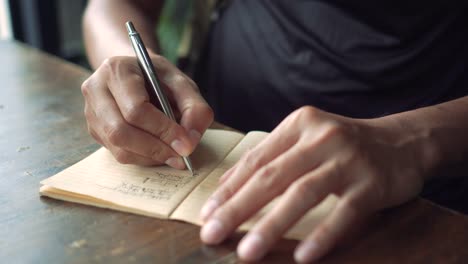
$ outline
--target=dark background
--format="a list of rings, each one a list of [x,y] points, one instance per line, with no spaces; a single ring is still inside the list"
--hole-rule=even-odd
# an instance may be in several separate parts
[[[83,66],[88,67],[86,60],[82,38],[81,25],[81,18],[86,5],[87,0],[9,0],[10,13],[12,30],[14,39],[24,42],[30,45],[52,54]]]

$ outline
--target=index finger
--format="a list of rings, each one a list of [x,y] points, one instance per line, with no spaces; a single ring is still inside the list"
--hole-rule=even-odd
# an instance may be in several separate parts
[[[177,109],[181,114],[180,124],[188,131],[192,144],[197,145],[201,137],[201,136],[211,124],[214,118],[214,114],[211,108],[200,93],[197,85],[186,75],[165,59],[159,56],[157,56],[155,60],[155,66],[160,76],[163,83],[168,89]]]
[[[113,58],[105,62],[106,68],[110,75],[108,82],[108,86],[111,93],[114,98],[125,121],[133,126],[144,130],[160,139],[182,156],[186,156],[190,154],[194,148],[185,129],[172,120],[150,103],[150,99],[145,87],[145,81],[135,59],[133,58],[120,57],[122,58]]]

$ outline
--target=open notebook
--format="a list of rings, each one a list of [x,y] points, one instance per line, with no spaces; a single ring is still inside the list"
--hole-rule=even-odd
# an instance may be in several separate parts
[[[240,133],[222,130],[207,130],[199,145],[191,157],[196,173],[194,177],[187,171],[176,170],[166,166],[152,167],[145,167],[133,165],[124,165],[117,162],[108,150],[101,148],[86,158],[61,172],[56,175],[42,181],[40,191],[41,195],[67,201],[160,218],[179,220],[200,225],[199,212],[204,203],[217,186],[219,177],[237,161],[245,151],[255,146],[268,134],[264,132],[251,132],[246,135]],[[303,239],[323,217],[332,209],[336,202],[336,197],[330,195],[323,203],[308,212],[285,236],[286,238]],[[257,219],[267,212],[276,203],[273,201],[239,228],[244,231],[249,229]]]

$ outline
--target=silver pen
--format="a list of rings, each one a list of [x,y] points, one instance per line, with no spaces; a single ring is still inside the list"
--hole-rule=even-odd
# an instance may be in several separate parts
[[[171,119],[175,121],[176,120],[169,102],[163,91],[161,87],[152,63],[145,46],[139,34],[134,27],[133,23],[130,21],[126,22],[126,27],[134,50],[140,66],[147,80],[154,91],[154,93],[158,99],[162,109],[165,114]],[[190,160],[188,156],[186,157],[182,157],[186,166],[191,173],[194,174],[193,168]],[[150,94],[153,92],[149,90]]]

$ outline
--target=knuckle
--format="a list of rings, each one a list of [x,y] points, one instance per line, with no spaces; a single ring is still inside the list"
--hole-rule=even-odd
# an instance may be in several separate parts
[[[338,164],[336,164],[342,166],[345,164],[357,164],[362,165],[363,161],[365,160],[364,157],[363,153],[356,148],[350,147],[346,148],[343,148],[343,150],[341,158],[341,162]]]
[[[359,199],[354,197],[354,198],[349,197],[343,199],[342,204],[340,209],[343,210],[347,210],[348,212],[349,219],[355,218],[353,217],[357,215],[364,212],[362,212],[361,203]]]
[[[267,165],[267,166],[262,167],[258,172],[258,177],[263,180],[266,179],[272,178],[272,175],[274,175],[277,169],[272,166]]]
[[[143,88],[145,85],[145,80],[143,76],[142,77],[141,72],[130,72],[127,77],[128,83],[135,87],[129,87],[132,88]],[[146,99],[150,99],[147,97],[143,98]]]
[[[356,140],[351,137],[346,129],[345,125],[334,121],[328,121],[323,124],[321,128],[321,132],[317,139],[316,143],[334,142],[335,144],[339,145],[344,149],[350,150],[354,148],[354,141]]]
[[[224,201],[228,199],[234,195],[235,191],[235,189],[233,185],[231,184],[226,184],[225,188],[224,189],[223,194],[221,198]]]
[[[210,107],[206,104],[202,104],[200,107],[199,112],[201,115],[202,116],[206,118],[211,123],[214,119],[214,112],[211,107]]]
[[[280,180],[276,176],[277,169],[272,166],[267,165],[258,170],[256,177],[261,183],[261,188],[265,190],[270,190],[277,189],[278,187],[278,180]]]
[[[124,118],[127,122],[131,124],[136,125],[140,122],[141,119],[144,114],[144,102],[132,102],[123,109],[122,114]]]
[[[105,134],[108,140],[112,145],[117,146],[123,146],[124,142],[126,141],[125,134],[126,126],[122,123],[124,122],[116,122],[114,123],[106,126],[105,129]]]
[[[257,171],[263,165],[262,162],[261,155],[257,154],[255,150],[249,150],[245,156],[244,157],[244,166],[250,171]]]
[[[315,150],[317,147],[317,142],[313,139],[309,138],[305,135],[304,137],[300,139],[299,144],[301,144],[299,148],[296,151],[298,157],[297,159],[303,164],[312,165],[316,165],[317,161],[313,160],[310,158],[311,154],[311,152]]]
[[[289,126],[301,125],[302,124],[307,124],[313,121],[317,118],[317,109],[311,106],[302,106],[302,107],[296,110],[289,116],[288,115],[287,121]]]
[[[342,190],[344,187],[349,185],[353,181],[352,178],[356,174],[352,173],[349,173],[349,170],[347,165],[348,164],[343,161],[335,159],[335,160],[330,161],[330,171],[322,176],[322,177],[327,179],[321,179],[331,182],[333,182],[335,186],[338,190]]]
[[[308,196],[310,192],[311,188],[316,181],[311,179],[305,179],[297,181],[296,181],[292,183],[291,187],[290,187],[293,194],[294,195],[300,199],[302,199]]]
[[[154,159],[158,159],[158,161],[162,161],[157,158],[159,158],[161,153],[161,149],[158,147],[154,147],[152,148],[151,149],[149,155],[151,157]]]
[[[326,138],[333,138],[334,140],[341,139],[345,139],[346,135],[347,137],[346,129],[343,125],[337,122],[332,121],[328,121],[325,125],[325,132],[324,134]]]
[[[371,177],[371,179],[367,181],[366,191],[372,193],[371,198],[372,196],[372,202],[371,204],[379,205],[383,204],[386,199],[387,195],[387,190],[386,186],[390,185],[382,181],[382,179],[377,179],[377,177]]]
[[[228,182],[227,182],[220,188],[218,192],[216,192],[213,196],[218,202],[222,203],[226,201],[235,194],[235,189],[234,185]]]
[[[171,157],[171,153],[164,147],[162,147],[159,145],[150,149],[150,151],[149,155],[152,159],[158,161],[156,162],[164,163],[167,159]]]
[[[129,164],[131,161],[131,154],[128,152],[122,149],[116,149],[113,154],[115,158],[119,163],[124,164]]]
[[[104,68],[108,73],[113,74],[115,75],[121,68],[122,64],[125,60],[124,61],[123,57],[117,56],[113,56],[115,57],[110,57],[105,59],[102,64],[102,68]]]
[[[160,139],[165,142],[170,143],[171,143],[172,140],[177,138],[181,138],[183,134],[183,129],[180,127],[174,124],[172,124],[172,121],[168,120],[166,124],[162,124],[159,128],[157,134]]]
[[[115,66],[115,57],[110,57],[108,58],[107,58],[102,62],[101,67],[106,70],[108,71],[112,71],[113,67],[114,64]]]
[[[88,96],[90,92],[91,87],[91,83],[90,79],[88,79],[84,81],[81,86],[81,92],[82,94],[85,98],[88,97]]]
[[[103,61],[102,66],[103,66],[110,69],[114,68],[118,62],[118,61],[117,57],[111,57],[107,58]]]
[[[177,90],[190,89],[198,91],[196,87],[194,87],[189,77],[185,76],[183,73],[179,72],[176,71],[176,72],[170,74],[170,76],[168,77],[170,85],[173,90]]]
[[[190,84],[185,76],[181,73],[177,73],[179,72],[172,74],[172,80],[175,85],[180,86],[190,86]]]
[[[331,177],[338,177],[342,175],[345,170],[346,172],[346,166],[343,161],[337,159],[333,159],[335,160],[330,161],[331,171],[328,176]]]
[[[327,238],[331,236],[333,232],[332,230],[334,229],[327,223],[323,223],[317,227],[315,234],[315,239],[323,243],[323,242],[328,240]]]
[[[168,139],[170,139],[173,133],[169,127],[165,125],[161,125],[163,126],[159,126],[159,128],[157,132],[157,136],[163,141],[166,142],[171,141]]]
[[[308,120],[312,120],[316,119],[319,113],[319,111],[317,108],[310,106],[301,106],[303,107],[299,108],[297,112],[299,117],[302,119]]]

